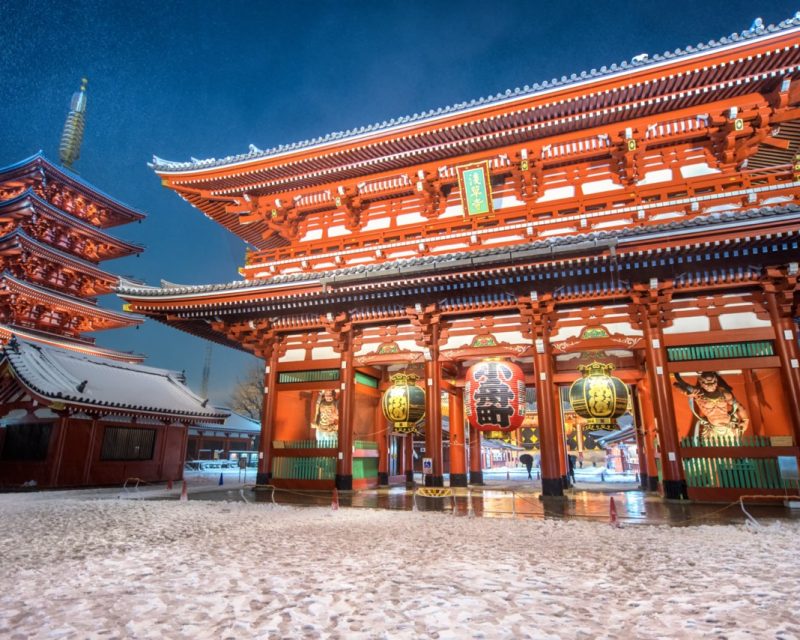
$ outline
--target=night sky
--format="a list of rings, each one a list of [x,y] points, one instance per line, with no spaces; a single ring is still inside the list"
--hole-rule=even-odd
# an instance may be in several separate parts
[[[58,143],[70,98],[84,75],[89,79],[86,130],[81,156],[73,168],[88,182],[149,216],[143,223],[115,228],[112,234],[147,247],[141,257],[105,262],[103,268],[155,285],[162,279],[185,284],[228,282],[239,278],[237,268],[243,264],[244,243],[163,187],[147,163],[155,155],[168,160],[220,157],[246,152],[251,143],[263,149],[412,114],[627,60],[640,53],[661,53],[745,30],[759,16],[769,25],[793,16],[800,2],[727,0],[592,2],[390,0],[265,2],[212,0],[191,2],[6,0],[0,4],[0,165],[12,164],[42,149],[51,161],[58,162]],[[207,342],[149,320],[141,327],[97,334],[101,346],[147,354],[149,365],[186,371],[191,388],[199,390]],[[213,402],[226,403],[238,376],[258,361],[249,355],[214,345],[209,390]],[[120,310],[122,301],[107,295],[102,305]]]

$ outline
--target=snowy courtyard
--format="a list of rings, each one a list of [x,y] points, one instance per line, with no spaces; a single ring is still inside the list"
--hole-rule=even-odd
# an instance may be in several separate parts
[[[489,519],[434,513],[282,506],[241,502],[157,501],[76,498],[43,493],[0,496],[3,533],[0,543],[0,638],[409,638],[795,638],[800,636],[800,570],[796,561],[798,522],[686,527],[639,525],[613,528],[609,524],[571,520]]]

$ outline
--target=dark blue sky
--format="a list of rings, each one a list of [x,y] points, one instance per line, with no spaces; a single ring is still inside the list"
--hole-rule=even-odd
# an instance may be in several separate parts
[[[56,162],[59,137],[70,99],[84,75],[89,78],[87,125],[82,154],[74,168],[92,184],[149,215],[143,223],[113,230],[117,236],[147,246],[143,256],[104,263],[109,270],[157,285],[161,278],[180,283],[227,282],[238,278],[237,269],[243,262],[244,244],[164,188],[146,164],[154,154],[169,160],[218,157],[245,152],[251,142],[262,149],[403,116],[630,59],[636,53],[660,53],[747,29],[758,15],[769,25],[794,15],[800,3],[702,0],[587,2],[392,0],[267,2],[241,1],[80,1],[5,0],[0,6],[0,165],[13,163],[41,149]],[[190,386],[199,390],[206,342],[148,320],[142,328],[99,334],[100,345],[147,354],[150,365],[187,371]],[[209,391],[213,401],[225,403],[238,375],[256,359],[215,345]],[[122,303],[112,295],[102,304],[119,309]]]

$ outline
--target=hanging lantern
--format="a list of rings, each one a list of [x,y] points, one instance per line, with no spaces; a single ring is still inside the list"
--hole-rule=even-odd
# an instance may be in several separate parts
[[[394,432],[401,433],[412,433],[416,431],[416,424],[425,416],[425,390],[415,384],[419,376],[412,374],[399,373],[391,376],[392,385],[384,392],[381,404],[384,417],[392,424]]]
[[[605,364],[595,361],[588,365],[582,365],[578,367],[584,376],[574,382],[569,389],[569,398],[571,406],[577,415],[586,419],[589,429],[614,430],[618,426],[616,420],[627,411],[629,394],[626,386],[621,380],[609,374],[614,368],[614,364]]]
[[[480,431],[511,431],[521,427],[524,420],[526,391],[523,373],[519,366],[511,362],[498,359],[491,359],[479,362],[468,369],[466,376],[465,391],[465,408],[470,426]]]

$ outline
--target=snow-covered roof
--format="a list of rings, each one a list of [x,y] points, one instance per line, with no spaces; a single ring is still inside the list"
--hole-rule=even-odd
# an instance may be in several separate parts
[[[192,428],[198,430],[207,429],[219,432],[246,433],[256,434],[260,433],[261,427],[260,422],[233,411],[229,408],[223,407],[216,407],[221,411],[231,412],[222,424],[217,424],[199,423]]]
[[[175,419],[211,422],[221,422],[229,416],[229,412],[214,406],[196,395],[181,381],[181,374],[171,371],[53,348],[14,339],[3,347],[0,366],[9,366],[17,380],[33,395],[47,400],[85,409],[95,409],[111,413],[156,415]]]
[[[324,136],[262,150],[251,144],[248,153],[229,156],[223,158],[195,159],[184,162],[171,161],[154,156],[150,167],[161,173],[176,173],[206,169],[273,157],[334,142],[353,141],[379,133],[387,133],[423,123],[431,123],[443,118],[464,114],[504,103],[541,96],[571,86],[626,74],[643,69],[690,58],[742,43],[768,37],[800,27],[800,11],[792,17],[776,25],[753,24],[751,28],[719,39],[658,54],[640,54],[627,61],[573,74],[503,92],[493,95],[382,122],[354,129],[330,133]]]

